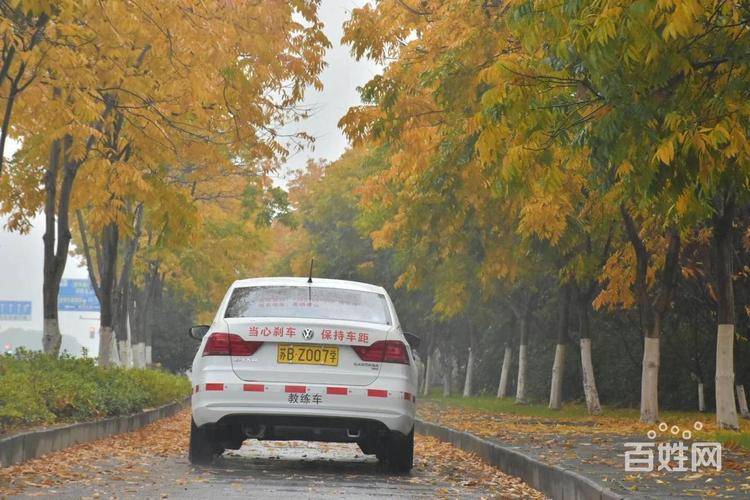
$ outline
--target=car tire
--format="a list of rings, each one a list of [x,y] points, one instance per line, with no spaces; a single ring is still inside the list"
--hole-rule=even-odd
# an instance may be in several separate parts
[[[194,421],[191,418],[191,428],[189,446],[189,462],[196,465],[203,465],[210,464],[216,453],[216,443],[213,442],[213,434],[208,426],[197,427]]]
[[[414,429],[406,436],[397,432],[393,432],[390,437],[385,458],[390,472],[405,474],[410,472],[413,467],[414,445]]]

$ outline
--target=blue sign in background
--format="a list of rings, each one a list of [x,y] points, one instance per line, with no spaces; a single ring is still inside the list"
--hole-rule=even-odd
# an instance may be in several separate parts
[[[0,320],[9,321],[31,321],[31,311],[32,305],[31,301],[0,301]]]
[[[58,300],[58,311],[100,311],[100,305],[95,293],[88,279],[62,279],[60,285]]]

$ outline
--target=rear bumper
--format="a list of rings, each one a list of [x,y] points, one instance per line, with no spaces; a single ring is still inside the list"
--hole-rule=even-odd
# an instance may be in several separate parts
[[[413,427],[416,402],[413,389],[401,379],[388,379],[366,386],[285,384],[277,383],[245,382],[227,374],[225,380],[206,380],[194,382],[192,401],[193,418],[197,426],[217,423],[225,417],[246,415],[260,416],[270,425],[274,425],[274,418],[281,420],[285,417],[310,417],[338,419],[359,419],[380,422],[390,430],[408,434]]]

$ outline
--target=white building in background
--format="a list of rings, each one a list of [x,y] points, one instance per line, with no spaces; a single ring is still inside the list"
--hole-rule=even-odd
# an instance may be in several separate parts
[[[41,350],[42,324],[43,243],[44,222],[42,215],[34,219],[34,226],[28,235],[8,232],[5,226],[8,218],[0,217],[0,350],[5,351],[23,347],[34,350]],[[98,354],[98,334],[99,312],[60,310],[59,315],[60,328],[63,336],[63,348],[73,355],[80,356],[84,347],[90,357]],[[87,270],[78,259],[69,257],[63,279],[75,279],[88,280]],[[31,304],[29,315],[24,303]]]

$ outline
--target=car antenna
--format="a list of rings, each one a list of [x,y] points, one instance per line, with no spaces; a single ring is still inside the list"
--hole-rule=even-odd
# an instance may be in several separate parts
[[[307,282],[308,284],[312,284],[313,283],[312,276],[314,259],[315,258],[311,258],[309,274],[309,277]]]

